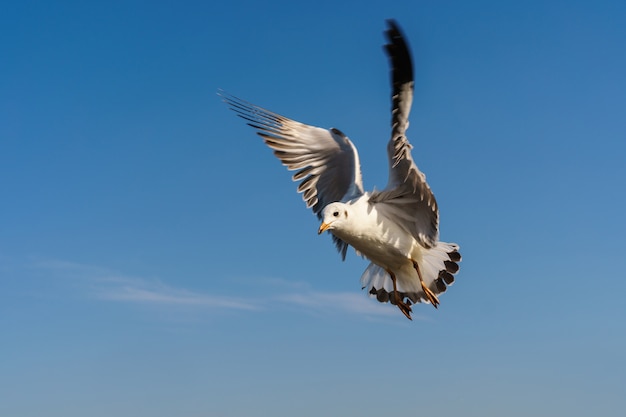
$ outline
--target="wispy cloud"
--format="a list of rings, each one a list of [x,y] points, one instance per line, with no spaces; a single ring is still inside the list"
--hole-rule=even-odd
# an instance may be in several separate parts
[[[142,304],[201,307],[212,308],[250,310],[258,309],[259,305],[251,300],[243,298],[208,294],[181,288],[177,288],[163,283],[159,280],[142,278],[121,273],[97,266],[55,260],[36,263],[36,267],[46,270],[55,275],[82,281],[88,284],[90,294],[96,298],[103,300]]]
[[[89,294],[99,300],[166,307],[182,306],[192,308],[200,308],[224,310],[257,310],[296,309],[315,314],[328,314],[345,313],[378,318],[396,316],[398,312],[389,306],[375,302],[359,292],[323,292],[312,289],[309,284],[299,281],[290,281],[278,278],[267,278],[262,280],[265,287],[272,287],[269,293],[235,297],[175,287],[156,279],[148,279],[116,272],[102,267],[63,261],[54,261],[37,262],[35,266],[55,276],[74,279],[87,284]]]
[[[187,306],[192,306],[216,308],[251,310],[258,309],[258,306],[246,299],[221,296],[214,296],[181,289],[177,289],[161,285],[156,287],[124,285],[119,287],[104,289],[99,292],[99,298],[107,300],[150,304],[157,304]]]

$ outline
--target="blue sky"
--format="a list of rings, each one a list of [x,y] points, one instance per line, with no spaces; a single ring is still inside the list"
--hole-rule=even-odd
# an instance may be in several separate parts
[[[449,416],[619,416],[626,407],[626,317],[624,268],[626,213],[626,4],[622,1],[581,2],[438,1],[332,2],[33,2],[4,4],[0,22],[0,412],[1,416],[377,416],[389,413]],[[359,277],[368,263],[351,252],[343,263],[327,236],[316,236],[318,223],[298,196],[289,175],[257,136],[217,98],[219,88],[302,122],[343,130],[359,148],[366,189],[387,184],[385,146],[390,131],[388,63],[382,49],[385,18],[397,18],[415,55],[416,91],[409,133],[415,161],[426,174],[441,207],[441,240],[459,243],[464,257],[456,284],[442,297],[440,309],[416,305],[411,323],[394,308],[373,302],[360,291]]]

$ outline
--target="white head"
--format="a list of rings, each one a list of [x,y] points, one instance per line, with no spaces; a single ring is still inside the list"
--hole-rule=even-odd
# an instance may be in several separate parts
[[[322,223],[318,231],[318,235],[327,230],[341,230],[346,225],[350,210],[350,207],[346,204],[339,202],[334,202],[325,207],[322,212]]]

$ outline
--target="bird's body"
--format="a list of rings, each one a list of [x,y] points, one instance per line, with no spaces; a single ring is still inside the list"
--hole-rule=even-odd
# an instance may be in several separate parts
[[[452,283],[454,279],[452,275],[459,270],[457,262],[461,260],[457,245],[438,241],[431,249],[426,247],[388,214],[389,208],[383,203],[374,203],[369,192],[362,195],[345,203],[337,202],[326,206],[322,213],[322,225],[319,232],[329,230],[332,234],[355,249],[358,253],[372,261],[361,277],[362,288],[367,288],[369,293],[382,302],[390,301],[399,305],[401,310],[410,318],[410,308],[404,311],[401,300],[406,299],[413,303],[428,302],[437,307],[439,301],[436,295],[446,290],[447,285]],[[395,298],[394,293],[400,298]]]
[[[364,192],[358,153],[352,142],[338,128],[324,129],[300,123],[221,92],[225,102],[254,128],[288,169],[297,171],[293,176],[293,181],[300,181],[298,188],[307,204],[322,222],[318,232],[330,231],[337,248],[344,259],[348,245],[371,261],[361,278],[362,287],[379,301],[395,304],[410,319],[411,303],[426,302],[439,306],[438,296],[453,282],[461,259],[457,245],[439,241],[439,212],[435,198],[422,173],[412,160],[410,145],[405,135],[413,96],[413,68],[407,45],[396,23],[388,20],[389,28],[386,33],[389,43],[385,45],[392,67],[392,134],[387,146],[389,162],[389,180],[386,188],[381,191]]]
[[[422,246],[396,223],[383,221],[384,214],[379,211],[377,205],[369,201],[370,193],[365,193],[361,196],[345,203],[334,203],[326,207],[331,216],[322,215],[324,223],[331,225],[328,229],[337,237],[351,246],[364,256],[379,266],[393,270],[406,263],[408,258],[413,257],[421,259],[421,252]],[[346,221],[340,224],[331,217],[335,209],[348,213]]]

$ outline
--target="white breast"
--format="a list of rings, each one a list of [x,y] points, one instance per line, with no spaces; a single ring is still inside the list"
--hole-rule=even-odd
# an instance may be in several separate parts
[[[362,197],[350,203],[351,210],[348,224],[340,230],[332,230],[335,235],[353,247],[362,254],[375,263],[386,268],[394,269],[406,264],[411,256],[415,259],[420,246],[410,233],[403,229],[395,223],[384,217],[377,211],[375,205],[371,205],[366,198]]]

